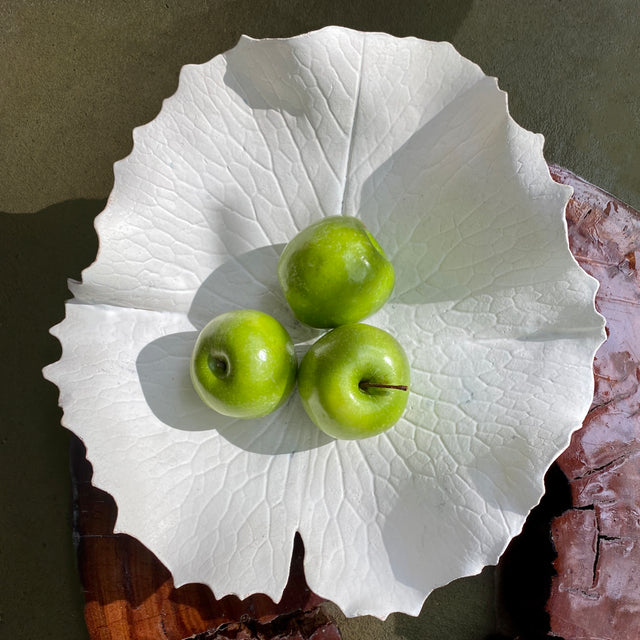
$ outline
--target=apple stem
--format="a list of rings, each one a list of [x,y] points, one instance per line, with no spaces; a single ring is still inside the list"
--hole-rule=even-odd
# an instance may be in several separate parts
[[[392,385],[379,383],[375,383],[366,381],[363,381],[358,384],[361,390],[365,391],[369,388],[379,388],[392,389],[406,391],[408,390],[408,386],[404,385]]]

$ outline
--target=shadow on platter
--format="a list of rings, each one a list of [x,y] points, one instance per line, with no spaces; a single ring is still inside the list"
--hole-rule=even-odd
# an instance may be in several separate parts
[[[307,415],[295,390],[284,405],[266,417],[253,419],[240,419],[224,416],[207,407],[196,394],[190,379],[189,370],[191,354],[198,335],[198,331],[169,334],[153,341],[141,350],[136,361],[136,367],[144,396],[151,410],[160,421],[173,428],[186,431],[216,430],[228,441],[244,450],[262,454],[290,454],[323,446],[332,440],[313,425]],[[220,314],[236,309],[255,309],[270,314],[285,326],[296,346],[298,360],[305,353],[309,343],[322,333],[295,320],[280,289],[277,278],[277,262],[284,245],[263,247],[231,258],[212,273],[197,291],[188,314],[189,319],[196,329],[200,330],[212,319]]]

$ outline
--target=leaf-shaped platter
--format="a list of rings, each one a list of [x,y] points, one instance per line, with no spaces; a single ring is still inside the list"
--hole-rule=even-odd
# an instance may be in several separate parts
[[[243,36],[236,47],[204,64],[183,67],[178,89],[152,122],[135,130],[133,153],[115,165],[115,186],[105,209],[96,222],[101,247],[96,261],[72,287],[65,320],[52,330],[64,346],[62,358],[45,369],[45,376],[59,386],[64,425],[83,439],[94,470],[94,483],[114,496],[118,505],[117,531],[136,536],[172,571],[176,585],[203,581],[218,596],[262,592],[278,601],[286,582],[295,531],[304,538],[306,579],[314,592],[337,603],[347,615],[373,614],[381,618],[396,610],[416,615],[432,589],[495,563],[542,494],[544,473],[588,411],[593,392],[592,359],[604,338],[602,317],[593,308],[597,282],[582,271],[569,252],[563,211],[572,190],[553,182],[542,154],[543,138],[520,128],[508,115],[506,93],[450,45],[331,27],[290,39],[254,40]],[[379,240],[396,267],[396,288],[389,303],[367,321],[391,332],[406,348],[412,365],[412,386],[406,415],[386,434],[360,441],[337,441],[322,435],[308,419],[297,396],[266,419],[244,421],[225,418],[204,407],[191,387],[187,364],[197,333],[211,317],[234,308],[257,308],[272,314],[289,329],[300,355],[320,333],[296,323],[277,284],[276,263],[283,246],[298,231],[321,217],[338,214],[359,216]]]

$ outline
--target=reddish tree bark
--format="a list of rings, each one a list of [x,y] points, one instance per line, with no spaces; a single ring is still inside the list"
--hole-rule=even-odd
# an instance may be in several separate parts
[[[547,607],[552,635],[569,640],[637,640],[640,636],[640,274],[640,214],[617,199],[559,167],[550,167],[555,180],[575,187],[567,212],[571,250],[582,267],[601,282],[595,304],[607,321],[607,340],[597,353],[594,362],[595,390],[593,403],[581,429],[574,434],[570,446],[557,460],[571,487],[572,508],[552,522],[552,534],[557,553],[555,572]]]

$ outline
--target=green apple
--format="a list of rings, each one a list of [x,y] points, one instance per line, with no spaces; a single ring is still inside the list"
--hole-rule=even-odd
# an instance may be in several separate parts
[[[394,285],[394,269],[381,247],[358,218],[344,216],[332,216],[315,223],[304,229],[287,244],[278,261],[278,278],[286,298],[295,316],[302,322],[313,327],[328,328],[359,321],[377,311],[388,300]]]
[[[395,338],[385,331],[369,325],[359,323],[337,327],[324,335],[306,353],[300,365],[298,376],[298,389],[305,409],[312,421],[323,431],[334,438],[345,439],[361,439],[378,434],[388,429],[400,419],[407,404],[409,392],[410,369],[407,357],[402,347]]]
[[[283,326],[272,316],[257,310],[236,310],[218,315],[204,327],[198,337],[192,353],[190,368],[191,380],[196,391],[206,405],[224,415],[240,418],[253,418],[267,415],[285,402],[294,388],[297,369],[297,361],[292,340]]]

